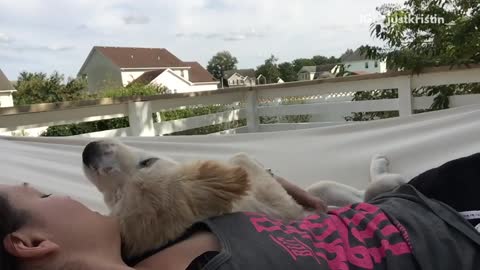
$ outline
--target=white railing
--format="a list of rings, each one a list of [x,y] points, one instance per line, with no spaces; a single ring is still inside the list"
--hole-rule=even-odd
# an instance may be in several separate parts
[[[129,127],[78,135],[90,137],[123,136],[153,136],[164,135],[191,129],[246,119],[246,126],[217,133],[216,134],[251,132],[263,132],[326,126],[346,123],[345,117],[356,112],[398,111],[400,116],[409,116],[416,110],[427,109],[431,106],[434,97],[412,97],[412,90],[420,87],[453,84],[476,83],[480,82],[480,65],[467,68],[451,68],[445,67],[428,69],[419,74],[412,74],[408,72],[400,72],[364,75],[329,79],[217,90],[217,91],[164,95],[144,97],[92,100],[77,102],[69,102],[4,108],[0,108],[0,134],[10,135],[14,132],[36,129],[44,127],[125,117],[129,118]],[[222,112],[169,121],[154,121],[153,113],[193,106],[222,104],[232,108]],[[398,89],[398,98],[377,100],[352,101],[353,93],[361,91],[383,90],[381,89]],[[298,116],[309,115],[309,123],[261,123],[260,117]],[[480,94],[450,96],[450,108],[473,104],[480,104]],[[281,101],[293,97],[302,100],[304,104],[282,105]]]

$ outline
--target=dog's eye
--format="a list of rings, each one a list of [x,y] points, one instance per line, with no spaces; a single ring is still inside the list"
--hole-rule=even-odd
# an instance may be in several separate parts
[[[139,164],[140,167],[143,168],[149,167],[153,164],[159,159],[157,158],[147,158],[149,159],[142,160]]]

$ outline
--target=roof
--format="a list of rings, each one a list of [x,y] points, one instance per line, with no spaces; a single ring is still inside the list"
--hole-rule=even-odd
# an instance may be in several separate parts
[[[185,64],[178,58],[166,49],[162,48],[146,48],[124,47],[105,47],[95,46],[92,50],[97,50],[112,61],[116,65],[121,68],[141,68],[164,67],[181,67]]]
[[[129,85],[137,83],[144,85],[148,84],[151,82],[166,70],[167,69],[160,69],[156,70],[150,71],[144,73],[136,79],[129,83]]]
[[[3,73],[1,69],[0,70],[0,91],[16,90],[12,84],[8,79],[4,73]]]
[[[366,55],[362,55],[360,49],[356,49],[355,51],[349,50],[343,54],[340,58],[340,59],[342,62],[359,61],[366,60],[368,59]]]
[[[338,64],[323,64],[325,65],[309,66],[304,66],[300,69],[299,73],[306,72],[314,73],[325,72],[329,72]]]
[[[216,80],[212,74],[207,71],[204,67],[197,62],[184,62],[187,66],[191,67],[189,71],[189,79],[192,83],[207,82],[216,82]]]
[[[256,77],[255,70],[253,69],[240,69],[236,70],[229,70],[224,72],[224,77],[227,79],[234,75],[236,73],[240,74],[242,76],[246,77],[255,78]]]
[[[155,68],[167,68],[190,67],[189,73],[190,81],[194,83],[207,82],[216,82],[212,74],[211,74],[202,66],[197,62],[192,61],[188,62],[184,62],[166,49],[162,48],[149,48],[127,47],[110,47],[94,46],[78,74],[82,72],[95,50],[99,52],[112,61],[112,63],[121,68],[146,68],[150,69]],[[155,73],[145,74],[144,80],[147,80]]]

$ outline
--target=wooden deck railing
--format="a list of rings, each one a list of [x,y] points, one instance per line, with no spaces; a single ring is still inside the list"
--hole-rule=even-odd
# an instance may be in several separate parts
[[[0,108],[0,134],[7,135],[20,131],[51,126],[125,117],[129,118],[129,127],[78,135],[92,137],[119,136],[153,136],[164,135],[191,129],[246,119],[246,126],[226,131],[223,133],[263,132],[333,125],[345,123],[345,117],[356,112],[398,111],[400,117],[411,115],[416,110],[428,109],[431,105],[434,97],[413,97],[412,90],[421,87],[455,84],[480,83],[480,65],[468,68],[454,68],[444,67],[428,69],[419,74],[412,74],[408,72],[399,72],[363,75],[329,79],[257,86],[253,87],[223,89],[214,91],[180,94],[173,94],[143,97],[134,97],[32,105],[6,108]],[[154,121],[153,113],[192,106],[215,105],[228,105],[229,109],[222,112],[169,121]],[[360,91],[384,90],[382,89],[398,89],[398,98],[356,101],[352,101],[353,94]],[[480,104],[480,94],[450,96],[450,108],[473,104]],[[307,123],[289,123],[275,122],[270,124],[261,120],[269,117],[298,116],[309,115]],[[303,104],[286,104],[282,102],[292,98],[301,100]]]

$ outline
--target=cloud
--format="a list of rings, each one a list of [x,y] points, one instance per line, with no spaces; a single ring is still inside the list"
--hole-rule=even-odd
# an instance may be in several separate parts
[[[67,46],[63,45],[61,46],[55,45],[41,46],[21,45],[11,45],[13,46],[8,46],[2,49],[9,51],[7,50],[18,52],[61,52],[73,50],[75,48],[72,46]]]
[[[198,61],[205,65],[212,55],[221,50],[229,50],[239,59],[241,67],[253,67],[260,64],[273,53],[283,61],[289,61],[295,58],[308,57],[317,54],[338,56],[347,49],[366,44],[374,45],[370,35],[369,26],[373,16],[378,15],[374,8],[386,2],[404,3],[404,0],[370,0],[366,1],[350,0],[303,0],[299,1],[283,0],[177,0],[173,1],[161,0],[146,0],[133,2],[129,0],[78,0],[74,1],[56,0],[39,0],[1,1],[0,25],[9,25],[8,30],[0,28],[0,53],[11,57],[2,64],[10,74],[15,74],[29,62],[28,68],[48,72],[56,68],[69,75],[76,74],[92,46],[99,45],[117,46],[166,47],[180,58]],[[12,58],[26,58],[25,63],[15,65]],[[59,11],[54,16],[50,16],[52,7]]]
[[[87,30],[90,28],[85,24],[81,24],[77,26],[76,25],[75,30],[82,31]]]
[[[122,18],[124,23],[128,25],[138,24],[141,25],[147,24],[150,22],[150,18],[148,16],[144,15],[127,15]]]
[[[266,34],[256,32],[252,30],[253,31],[239,32],[217,33],[200,33],[196,32],[190,33],[177,33],[175,36],[178,38],[201,39],[212,40],[235,41],[239,41],[251,39],[258,39],[265,38]]]
[[[10,43],[12,41],[10,37],[3,33],[0,33],[0,44],[3,43]]]

